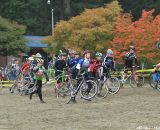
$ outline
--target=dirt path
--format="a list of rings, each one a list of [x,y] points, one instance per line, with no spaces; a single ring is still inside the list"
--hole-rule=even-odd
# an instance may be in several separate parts
[[[78,99],[76,104],[64,104],[64,99],[61,98],[57,100],[51,88],[43,88],[43,95],[46,102],[45,104],[40,104],[38,97],[34,96],[31,102],[27,96],[21,96],[9,93],[7,89],[3,89],[0,93],[0,130],[79,130],[77,129],[86,130],[121,130],[132,130],[144,128],[156,129],[160,129],[160,109],[159,111],[160,103],[160,93],[146,86],[145,88],[124,88],[120,90],[118,94],[110,96],[103,100],[94,100],[90,102]]]

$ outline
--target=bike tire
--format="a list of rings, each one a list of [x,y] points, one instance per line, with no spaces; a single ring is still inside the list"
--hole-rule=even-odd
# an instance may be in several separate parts
[[[106,83],[98,83],[98,91],[95,97],[98,99],[105,99],[103,98],[107,97],[108,93],[109,95],[108,87]]]
[[[92,98],[96,96],[94,95],[96,95],[98,91],[98,87],[96,82],[93,80],[88,80],[86,81],[81,85],[80,90],[80,94],[82,98],[86,100],[90,100]],[[89,87],[90,85],[90,89]]]
[[[156,85],[158,91],[160,92],[160,81],[158,81],[157,83],[157,87]]]
[[[61,87],[62,88],[58,89],[59,94],[62,95],[69,96],[71,92],[71,88],[70,79],[69,77],[64,77],[64,81],[61,83]],[[59,77],[58,76],[57,81],[61,78],[63,77]]]
[[[156,89],[156,86],[157,82],[153,80],[153,73],[151,73],[149,79],[149,84],[151,88]]]
[[[114,94],[118,93],[118,92],[120,89],[121,85],[119,79],[115,77],[111,77],[109,78],[111,82],[111,85],[107,84],[108,88],[108,90],[110,94]],[[106,82],[107,83],[107,79]]]

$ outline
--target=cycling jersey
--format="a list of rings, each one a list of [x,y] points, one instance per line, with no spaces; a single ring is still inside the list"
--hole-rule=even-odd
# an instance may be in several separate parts
[[[90,66],[90,59],[84,58],[82,59],[80,59],[76,67],[76,69],[80,70],[81,69],[88,69]]]
[[[20,69],[20,72],[28,73],[30,70],[30,61],[28,61],[22,65]]]
[[[48,81],[48,79],[49,79],[46,71],[44,66],[37,66],[33,68],[34,75],[34,79],[37,80],[42,80],[43,76],[43,73]]]
[[[103,64],[104,69],[110,69],[110,67],[113,71],[115,69],[115,65],[114,58],[113,57],[105,56]]]
[[[126,68],[132,68],[132,66],[136,63],[137,65],[137,58],[135,54],[136,53],[133,53],[127,52],[125,55],[124,61],[126,62],[124,63]]]
[[[79,59],[74,58],[70,58],[69,61],[68,65],[70,69],[71,68],[74,67],[76,64],[77,66],[77,64],[79,60]]]
[[[63,60],[60,59],[56,61],[55,64],[55,70],[59,70],[63,71],[64,68],[66,68],[66,62],[67,61]]]

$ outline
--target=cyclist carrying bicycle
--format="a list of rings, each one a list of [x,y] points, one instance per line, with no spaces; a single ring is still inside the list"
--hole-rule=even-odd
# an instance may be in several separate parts
[[[43,101],[42,94],[42,79],[44,74],[46,78],[46,81],[49,81],[49,78],[46,71],[44,65],[43,67],[44,60],[42,59],[38,59],[37,62],[37,67],[36,65],[33,69],[34,75],[34,83],[33,87],[36,83],[36,88],[37,86],[36,90],[29,94],[31,95],[29,96],[30,100],[32,99],[32,95],[36,93],[37,93],[41,102],[42,103],[46,103]]]
[[[135,64],[138,65],[138,62],[136,54],[135,47],[132,45],[130,45],[129,48],[129,52],[126,53],[124,59],[125,71],[125,75],[127,75],[128,71],[131,71],[134,79],[137,85],[138,88],[140,86],[138,81],[138,77],[136,71],[134,64],[135,66]]]

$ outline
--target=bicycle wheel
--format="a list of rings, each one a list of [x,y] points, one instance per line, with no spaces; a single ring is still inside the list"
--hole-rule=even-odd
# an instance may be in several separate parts
[[[98,88],[98,87],[95,81],[91,80],[89,80],[85,81],[81,86],[80,89],[80,93],[81,97],[87,100],[91,99],[92,98],[97,94]]]
[[[136,82],[133,77],[132,75],[129,79],[130,80],[129,83],[131,87],[136,87],[134,86],[141,87],[144,85],[145,81],[144,77],[141,73],[139,76],[138,74],[138,85]]]
[[[62,81],[62,77],[59,77],[57,80],[58,81],[56,82],[61,81],[60,86],[59,90],[58,88],[58,93],[61,95],[65,95],[66,96],[70,95],[71,91],[70,77],[63,77],[64,78],[62,82],[61,79]]]
[[[98,84],[98,91],[96,95],[97,100],[98,99],[102,99],[105,98],[108,94],[109,93],[108,88],[106,83],[102,83],[101,80]]]
[[[154,89],[156,89],[156,87],[157,81],[155,80],[156,74],[155,73],[151,73],[150,76],[149,82],[150,86]]]
[[[157,83],[157,87],[156,85],[158,91],[160,91],[160,81],[158,81]]]
[[[106,83],[110,94],[116,94],[120,89],[120,85],[121,87],[119,79],[115,77],[110,77],[110,78],[106,80]]]
[[[145,83],[145,76],[144,78],[143,74],[139,74],[141,75],[138,75],[138,82],[140,87],[142,87]]]

